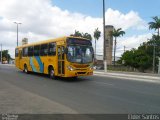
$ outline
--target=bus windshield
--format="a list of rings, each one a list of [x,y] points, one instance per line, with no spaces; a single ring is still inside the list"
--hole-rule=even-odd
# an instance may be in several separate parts
[[[76,45],[72,46],[74,45],[69,45],[68,48],[67,58],[69,62],[79,63],[84,64],[89,63],[93,61],[93,48],[90,46],[86,46]]]

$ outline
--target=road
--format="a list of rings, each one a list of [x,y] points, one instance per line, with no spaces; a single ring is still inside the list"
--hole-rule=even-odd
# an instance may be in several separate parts
[[[44,75],[36,74],[30,73],[32,74],[26,74],[18,70],[13,66],[9,66],[1,65],[0,68],[0,113],[86,113],[84,114],[93,113],[160,113],[160,82],[148,82],[139,80],[135,80],[119,78],[97,75],[85,77],[81,77],[77,80],[63,79],[52,80]]]

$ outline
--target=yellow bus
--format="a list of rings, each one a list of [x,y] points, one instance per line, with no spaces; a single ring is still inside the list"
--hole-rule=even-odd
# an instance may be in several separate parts
[[[30,44],[26,44],[21,46],[18,46],[15,50],[15,64],[18,69],[22,70],[26,73],[30,72],[34,72],[48,74],[53,80],[56,76],[63,77],[73,77],[93,75],[93,60],[94,54],[92,45],[91,41],[83,38],[77,37],[73,37],[69,36],[71,37],[65,37],[54,39],[47,40]]]

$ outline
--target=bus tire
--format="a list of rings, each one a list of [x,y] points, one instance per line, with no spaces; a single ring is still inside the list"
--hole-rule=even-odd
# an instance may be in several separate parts
[[[55,79],[55,72],[53,68],[54,67],[49,67],[49,76],[51,79]]]
[[[23,71],[28,74],[28,68],[26,64],[24,66],[24,70]]]

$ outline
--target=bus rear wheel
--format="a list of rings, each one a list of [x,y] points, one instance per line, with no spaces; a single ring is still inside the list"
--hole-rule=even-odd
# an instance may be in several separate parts
[[[51,79],[55,79],[55,72],[52,66],[51,68],[50,66],[49,71],[49,76]]]
[[[24,66],[24,70],[23,71],[28,74],[28,69],[26,63]]]

